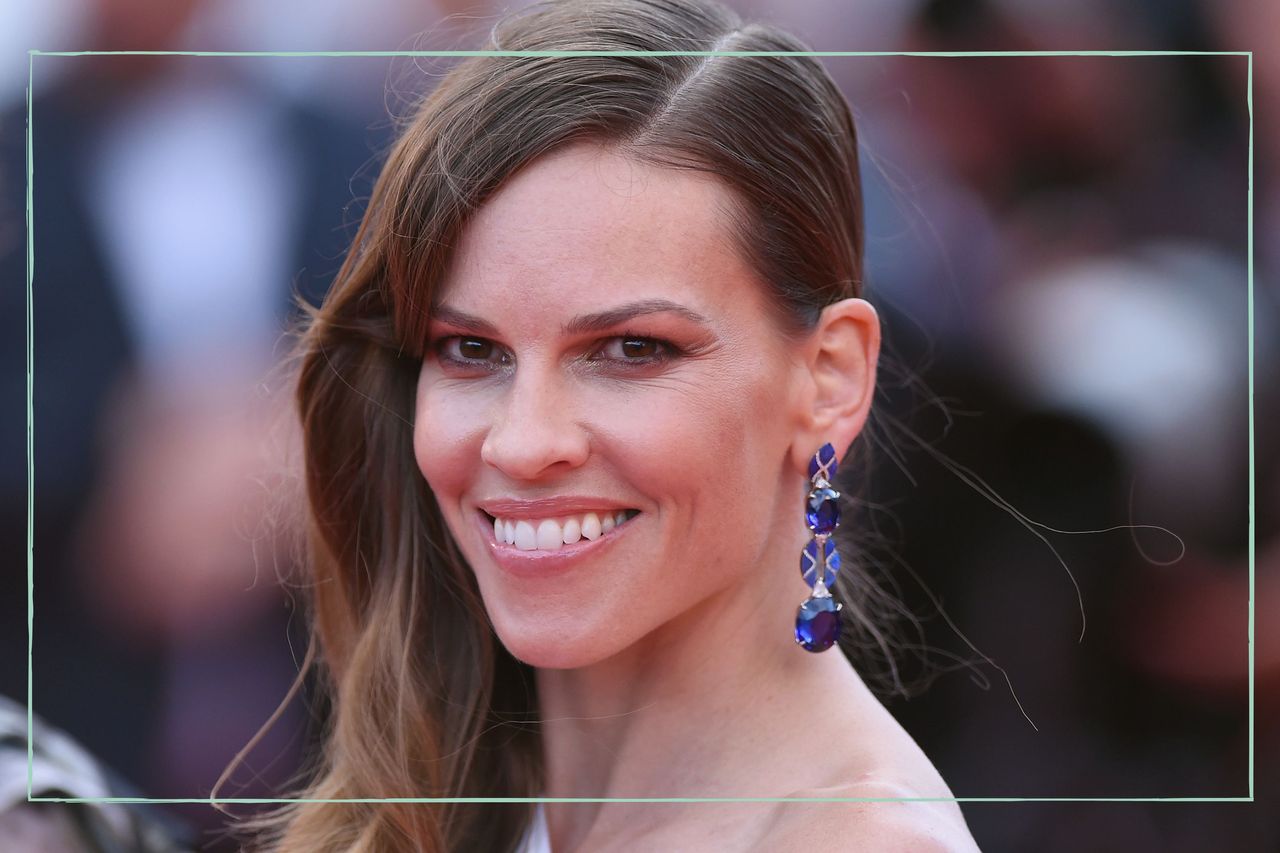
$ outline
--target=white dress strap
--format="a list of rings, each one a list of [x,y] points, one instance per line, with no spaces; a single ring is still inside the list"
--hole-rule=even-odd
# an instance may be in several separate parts
[[[549,835],[544,806],[541,802],[536,804],[534,817],[518,848],[518,853],[552,853],[549,839]]]

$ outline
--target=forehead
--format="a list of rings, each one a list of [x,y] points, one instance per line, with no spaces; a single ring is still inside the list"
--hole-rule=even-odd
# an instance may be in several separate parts
[[[630,159],[594,144],[581,143],[547,154],[511,177],[477,213],[462,234],[442,294],[453,304],[502,293],[511,297],[526,294],[572,302],[579,297],[634,294],[679,296],[696,303],[716,304],[728,300],[741,301],[754,276],[731,243],[728,214],[733,198],[729,189],[712,176],[699,172],[661,168]]]

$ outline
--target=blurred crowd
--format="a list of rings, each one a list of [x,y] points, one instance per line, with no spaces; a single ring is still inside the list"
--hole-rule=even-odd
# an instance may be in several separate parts
[[[964,811],[983,850],[1279,850],[1280,838],[1280,462],[1272,424],[1279,407],[1276,271],[1280,265],[1280,62],[1258,35],[1280,32],[1280,5],[1261,0],[1043,0],[728,1],[744,16],[776,22],[821,51],[1259,50],[1252,62],[1254,173],[1250,184],[1247,56],[824,57],[854,107],[862,142],[869,296],[884,318],[887,350],[864,523],[884,537],[878,567],[920,619],[904,631],[901,678],[923,687],[885,698],[960,797],[1249,797],[1251,774],[1260,804],[969,804]],[[30,703],[39,719],[69,734],[109,769],[115,794],[200,799],[282,699],[297,671],[306,631],[287,584],[302,509],[283,358],[296,295],[316,303],[342,260],[401,108],[448,67],[444,58],[119,56],[33,57],[33,611]],[[430,50],[473,47],[507,2],[252,3],[248,0],[56,0],[39,9],[0,9],[0,27],[21,50]],[[25,58],[0,70],[0,310],[0,392],[10,417],[0,424],[0,542],[7,557],[0,694],[26,701],[27,528],[25,130]],[[303,758],[324,709],[295,701],[221,795],[276,796]],[[154,805],[202,850],[235,849],[207,804]],[[1256,712],[1250,715],[1249,591],[1253,590]],[[1250,462],[1255,476],[1256,573],[1250,576]],[[1253,293],[1248,288],[1252,190]]]

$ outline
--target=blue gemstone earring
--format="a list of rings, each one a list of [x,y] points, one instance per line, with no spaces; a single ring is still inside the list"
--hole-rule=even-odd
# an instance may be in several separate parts
[[[840,511],[838,501],[841,494],[830,485],[838,467],[834,448],[829,442],[821,447],[810,461],[808,469],[812,487],[805,500],[805,521],[814,536],[801,552],[801,576],[812,588],[812,593],[800,606],[797,612],[795,634],[797,644],[811,652],[822,652],[834,645],[839,637],[841,604],[834,601],[829,591],[840,567],[840,558],[830,537],[839,524]]]

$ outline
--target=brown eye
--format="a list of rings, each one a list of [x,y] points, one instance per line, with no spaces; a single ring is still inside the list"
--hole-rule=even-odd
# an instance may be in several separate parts
[[[597,351],[593,360],[612,362],[618,366],[639,367],[663,364],[677,358],[681,353],[679,349],[669,342],[658,338],[624,334],[606,340],[604,346]]]
[[[449,364],[458,367],[475,367],[487,369],[496,369],[508,363],[509,359],[504,351],[491,341],[482,338],[461,336],[449,336],[440,339],[434,343],[433,347],[442,363]]]
[[[493,346],[491,342],[482,339],[468,338],[459,338],[459,353],[462,358],[477,360],[485,360],[489,358],[493,351]]]
[[[622,352],[626,358],[635,358],[640,359],[652,357],[658,353],[659,348],[657,342],[651,339],[635,338],[622,340]]]

